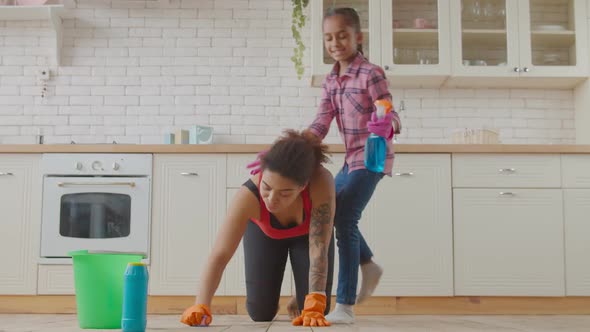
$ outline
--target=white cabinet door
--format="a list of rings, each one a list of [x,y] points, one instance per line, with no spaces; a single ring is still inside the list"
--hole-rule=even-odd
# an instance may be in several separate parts
[[[238,247],[234,255],[224,271],[225,278],[225,288],[226,290],[225,295],[232,296],[246,296],[245,270],[244,265],[244,259],[243,240]],[[281,291],[281,295],[284,296],[295,294],[292,272],[289,258],[286,264]],[[235,188],[227,189],[227,197],[228,207],[239,189]]]
[[[64,295],[66,294],[71,295],[75,294],[74,276],[73,265],[39,265],[38,288],[38,294],[43,295]]]
[[[450,154],[396,154],[393,178],[384,177],[379,184],[360,221],[360,228],[375,256],[375,261],[383,266],[385,272],[374,295],[391,296],[453,296],[452,218],[451,201],[451,165]]]
[[[590,296],[590,223],[590,189],[564,189],[564,196],[565,235],[566,267],[566,296]]]
[[[446,85],[453,87],[472,87],[482,86],[499,87],[572,88],[588,76],[588,52],[586,6],[586,0],[541,1],[531,0],[493,0],[487,1],[451,0],[451,19],[452,75]],[[486,76],[485,80],[476,80]]]
[[[564,271],[563,209],[561,189],[454,189],[454,233],[455,295],[464,296],[476,295],[487,296],[563,296],[565,292]]]
[[[312,68],[312,85],[320,86],[325,76],[331,71],[334,61],[325,51],[322,31],[323,27],[323,18],[328,9],[332,7],[352,7],[358,12],[361,22],[361,28],[363,35],[363,52],[369,61],[375,64],[381,64],[381,53],[380,36],[381,28],[379,22],[380,17],[379,6],[380,4],[378,0],[314,0],[308,2],[311,10],[311,27],[312,31],[311,36]]]
[[[508,0],[480,1],[462,0],[451,0],[451,36],[450,40],[452,52],[452,66],[453,76],[476,77],[509,77],[518,78],[520,69],[519,57],[518,12],[518,1]]]
[[[0,222],[0,294],[35,294],[37,290],[37,261],[39,257],[41,198],[41,176],[39,168],[40,155],[17,155],[1,154],[0,159],[0,209],[1,213]]]
[[[202,154],[198,155],[154,155],[152,233],[150,295],[195,295],[201,275],[217,232],[218,221],[225,215],[226,201],[226,154]],[[223,280],[216,295],[223,295],[225,291]]]
[[[227,188],[237,188],[241,187],[244,182],[251,176],[250,171],[247,167],[248,164],[255,161],[258,155],[255,154],[227,154]]]
[[[388,76],[391,76],[391,86],[438,87],[444,82],[451,72],[450,54],[450,0],[432,0],[417,2],[413,0],[381,0],[381,41],[382,64]]]
[[[520,64],[522,69],[521,77],[581,77],[586,78],[588,74],[588,39],[586,9],[586,0],[566,0],[550,2],[534,0],[530,1],[518,1],[519,7]]]

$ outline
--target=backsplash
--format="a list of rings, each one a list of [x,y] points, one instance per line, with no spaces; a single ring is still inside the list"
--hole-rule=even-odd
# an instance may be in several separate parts
[[[310,60],[307,52],[305,78],[298,80],[291,60],[293,43],[291,36],[291,0],[171,0],[166,6],[154,1],[95,1],[77,0],[66,12],[63,23],[64,35],[60,68],[49,64],[55,52],[53,32],[45,21],[0,21],[0,144],[35,143],[37,135],[42,134],[46,144],[55,143],[163,143],[165,133],[197,124],[215,127],[215,143],[271,143],[284,128],[304,128],[314,119],[321,90],[309,86]],[[392,91],[395,106],[400,112],[404,128],[397,141],[401,143],[449,143],[451,134],[457,129],[486,127],[499,129],[502,143],[575,143],[573,91],[512,89],[397,89]],[[42,84],[37,81],[37,71],[45,67],[50,68],[52,76],[48,83],[47,97],[41,98]],[[340,143],[335,122],[326,142]],[[306,45],[310,45],[309,30],[305,33]],[[405,107],[399,110],[402,99]]]

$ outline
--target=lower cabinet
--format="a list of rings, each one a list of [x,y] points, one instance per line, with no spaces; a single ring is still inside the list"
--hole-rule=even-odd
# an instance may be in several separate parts
[[[451,159],[449,154],[396,154],[392,177],[386,176],[379,183],[359,222],[359,228],[374,253],[374,260],[384,268],[384,274],[379,285],[374,294],[378,296],[449,296],[453,294],[452,206],[451,195]],[[333,164],[327,165],[335,177],[344,162],[344,155],[338,154],[333,156]],[[334,295],[337,289],[338,263],[338,256],[336,252],[336,259],[334,281]],[[362,278],[359,272],[359,286]]]
[[[565,246],[566,280],[566,295],[571,296],[590,296],[590,189],[564,189],[564,196],[565,236],[566,241]]]
[[[37,293],[37,274],[40,245],[41,195],[42,186],[40,168],[40,155],[30,154],[0,154],[0,295],[31,295]]]
[[[151,295],[196,295],[201,273],[210,253],[217,231],[218,224],[225,214],[226,204],[226,154],[168,155],[154,155],[153,194],[150,285],[149,291]],[[224,281],[222,282],[217,295],[225,295]]]
[[[564,265],[564,227],[562,193],[562,189],[473,189],[454,189],[454,239],[455,261],[455,295],[508,296],[565,296]]]
[[[39,265],[38,286],[38,294],[43,295],[68,295],[75,294],[74,274],[73,265]]]

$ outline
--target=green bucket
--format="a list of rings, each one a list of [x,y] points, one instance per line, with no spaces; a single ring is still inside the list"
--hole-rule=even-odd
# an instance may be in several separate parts
[[[128,263],[133,262],[140,262],[144,255],[132,253],[105,252],[82,250],[67,253],[72,256],[73,262],[77,311],[77,315],[80,328],[85,329],[121,329],[124,273]]]

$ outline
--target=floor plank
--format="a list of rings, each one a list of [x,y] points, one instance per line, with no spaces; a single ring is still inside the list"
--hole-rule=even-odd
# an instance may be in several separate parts
[[[245,315],[215,315],[212,326],[206,329],[207,332],[240,332],[244,331],[297,332],[305,331],[310,332],[351,332],[355,331],[388,332],[493,332],[585,332],[590,331],[590,316],[584,315],[553,316],[549,315],[537,316],[526,315],[516,316],[497,316],[488,315],[482,316],[448,315],[444,316],[420,315],[366,316],[357,317],[357,323],[348,325],[334,325],[328,328],[294,327],[286,315],[280,315],[272,322],[253,322]],[[13,314],[0,314],[0,332],[77,332],[90,331],[80,329],[75,315]],[[149,315],[147,332],[196,332],[195,328],[185,326],[179,322],[180,315]],[[110,332],[115,330],[90,330]]]

